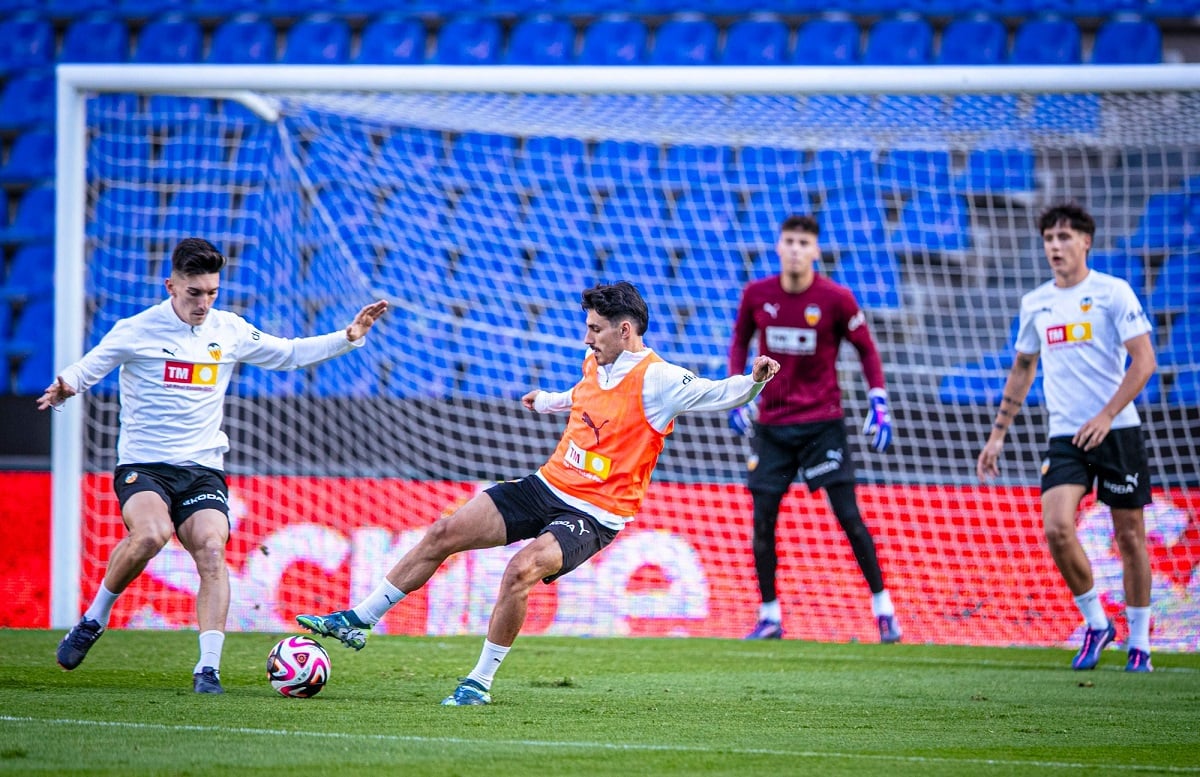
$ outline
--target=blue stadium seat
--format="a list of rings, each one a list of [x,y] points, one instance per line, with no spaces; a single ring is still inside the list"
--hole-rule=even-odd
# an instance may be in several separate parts
[[[129,18],[147,19],[187,12],[190,0],[116,0],[112,4],[113,11]]]
[[[1183,369],[1176,373],[1171,387],[1168,393],[1168,400],[1171,404],[1190,407],[1200,406],[1200,369]]]
[[[20,246],[12,257],[6,280],[0,287],[0,296],[11,302],[19,302],[43,296],[51,296],[53,292],[54,252],[52,243],[33,243]]]
[[[26,132],[17,137],[10,150],[8,162],[0,168],[0,183],[35,184],[53,179],[55,164],[55,134],[48,129]]]
[[[373,21],[364,28],[361,37],[359,53],[355,61],[360,64],[421,64],[425,61],[426,39],[426,30],[424,25],[419,19],[409,18],[385,17]]]
[[[641,64],[645,61],[648,33],[647,27],[638,19],[601,19],[589,25],[585,31],[579,60],[580,64],[595,65],[624,65]]]
[[[1021,126],[1020,105],[1018,97],[1014,94],[982,94],[978,95],[956,95],[951,98],[949,117],[949,124],[956,129],[977,131],[1016,130]]]
[[[535,65],[554,65],[569,64],[574,60],[576,29],[568,22],[560,19],[546,18],[535,16],[524,19],[516,24],[511,33],[505,59],[508,64]]]
[[[738,243],[753,249],[772,246],[777,242],[780,224],[788,216],[794,214],[813,214],[812,202],[805,188],[800,186],[767,189],[754,192],[749,196],[735,228]]]
[[[649,54],[649,63],[657,65],[707,65],[715,62],[718,32],[714,23],[705,19],[673,19],[662,24],[655,32],[653,46]]]
[[[26,301],[14,317],[12,328],[5,350],[9,356],[22,358],[39,351],[53,352],[54,314],[54,301],[52,295],[44,295]],[[45,388],[48,381],[40,388]]]
[[[260,19],[235,19],[221,23],[213,32],[208,62],[215,64],[270,64],[276,62],[277,35],[275,27],[268,21]]]
[[[808,191],[835,192],[862,190],[874,179],[874,166],[869,149],[822,149],[815,154],[809,167],[804,171],[802,181]]]
[[[742,19],[732,24],[727,30],[725,42],[719,60],[722,65],[786,65],[788,54],[789,29],[782,21],[763,19]]]
[[[918,192],[902,209],[898,225],[891,238],[893,246],[899,249],[938,253],[963,251],[970,247],[970,208],[965,197],[947,192],[926,191]]]
[[[112,0],[43,0],[41,7],[44,15],[52,19],[63,19],[72,20],[81,18],[89,14],[111,12]]]
[[[53,359],[53,348],[47,347],[33,351],[18,362],[16,373],[12,383],[12,393],[18,396],[33,397],[40,396],[44,391],[55,379],[55,375]]]
[[[1015,32],[1011,57],[1011,64],[1031,65],[1046,64],[1081,64],[1081,33],[1077,24],[1072,20],[1047,18],[1026,20]]]
[[[97,199],[94,218],[88,221],[88,235],[108,241],[117,240],[128,244],[158,237],[162,203],[159,191],[145,186],[131,185],[127,187],[111,187],[102,192]]]
[[[51,127],[54,123],[56,109],[55,100],[55,80],[53,75],[27,75],[11,78],[5,82],[3,91],[0,95],[0,129],[11,130],[31,129],[39,127]]]
[[[1092,64],[1153,64],[1162,62],[1162,38],[1160,29],[1154,22],[1142,20],[1114,20],[1105,23],[1096,31],[1091,57]]]
[[[660,148],[657,144],[607,139],[599,142],[593,150],[588,168],[588,175],[594,179],[606,179],[617,184],[633,180],[658,179],[661,175]]]
[[[55,193],[52,185],[42,185],[26,191],[21,198],[13,207],[15,214],[12,222],[7,228],[0,228],[0,242],[15,243],[23,243],[45,241],[52,241],[54,233]]]
[[[996,406],[1000,403],[1008,372],[1012,363],[1012,353],[1007,352],[985,352],[979,361],[965,363],[948,370],[942,377],[939,387],[939,399],[943,404]],[[1044,401],[1043,379],[1040,367],[1024,403],[1030,407],[1040,406]]]
[[[515,161],[518,169],[529,175],[550,180],[577,178],[582,171],[587,157],[587,149],[585,143],[577,138],[567,138],[544,136],[535,136],[527,139],[519,151]]]
[[[861,128],[861,117],[870,116],[874,108],[874,102],[872,97],[865,95],[852,95],[816,94],[803,99],[798,111],[791,119],[796,126],[820,128],[825,130],[832,126]]]
[[[703,187],[685,192],[675,202],[673,210],[674,216],[672,229],[685,245],[697,242],[707,244],[728,242],[732,231],[737,225],[739,208],[737,198],[726,189]]]
[[[184,188],[173,195],[164,214],[161,228],[164,239],[175,241],[194,235],[202,235],[220,243],[226,242],[222,239],[231,231],[233,218],[231,193],[227,191]]]
[[[900,280],[900,266],[895,256],[891,252],[867,249],[844,252],[839,256],[832,275],[833,279],[851,289],[862,308],[872,310],[896,310],[901,307]]]
[[[1056,133],[1064,132],[1077,133],[1094,133],[1101,129],[1101,115],[1100,96],[1093,94],[1040,94],[1035,96],[1033,108],[1028,124],[1029,129],[1036,131],[1044,130]]]
[[[884,243],[887,237],[886,232],[887,215],[886,208],[874,190],[844,190],[832,194],[830,199],[826,201],[818,217],[822,245],[836,251],[870,248]]]
[[[127,61],[130,55],[130,38],[128,29],[123,21],[104,17],[82,19],[71,23],[64,35],[62,47],[58,58],[60,62],[75,63],[119,63]]]
[[[1175,191],[1150,194],[1134,234],[1117,240],[1119,247],[1132,250],[1163,251],[1179,250],[1190,244],[1195,245],[1198,230],[1193,218],[1191,197],[1183,192]]]
[[[172,110],[160,109],[160,116],[168,119],[173,131],[165,138],[158,158],[153,165],[152,172],[156,180],[164,182],[184,182],[197,183],[214,179],[222,173],[228,174],[227,154],[231,150],[224,145],[222,138],[215,136],[199,122],[185,120],[186,114],[181,115]]]
[[[17,72],[51,68],[54,62],[55,54],[55,32],[49,19],[34,16],[11,18],[0,21],[0,40],[7,42],[0,49],[0,75],[6,76]]]
[[[1200,367],[1200,312],[1190,310],[1179,315],[1172,320],[1169,327],[1165,344],[1158,352],[1158,361],[1161,366],[1195,368]],[[1200,285],[1192,288],[1193,298],[1200,298]],[[1192,280],[1200,280],[1200,276]]]
[[[667,147],[665,154],[664,181],[686,185],[698,183],[719,184],[728,176],[728,172],[733,163],[733,147],[721,145],[706,145],[676,144]]]
[[[457,138],[450,148],[450,156],[454,166],[458,167],[473,181],[489,182],[503,179],[509,177],[514,166],[517,150],[517,141],[513,136],[481,132],[465,132]]]
[[[99,304],[104,304],[110,300],[140,298],[150,286],[159,289],[156,273],[152,272],[152,263],[149,252],[138,248],[120,248],[104,246],[95,248],[87,260],[87,295]],[[225,299],[225,284],[222,283],[220,298]]]
[[[792,59],[793,64],[810,65],[849,65],[858,63],[861,31],[856,23],[849,19],[815,19],[806,23],[799,29]]]
[[[382,352],[379,348],[363,347],[310,368],[308,379],[310,393],[320,398],[349,398],[360,399],[379,396],[380,386]],[[310,335],[319,335],[341,330],[353,319],[359,309],[344,302],[323,306],[316,313]],[[379,330],[372,330],[373,340],[379,334]]]
[[[1093,251],[1089,253],[1088,260],[1091,269],[1123,279],[1127,281],[1140,299],[1145,299],[1146,283],[1145,260],[1139,255],[1131,254],[1124,251]]]
[[[1149,309],[1155,313],[1167,313],[1197,309],[1200,309],[1200,253],[1180,253],[1167,256],[1154,281],[1154,286],[1147,302]]]
[[[869,65],[916,65],[929,64],[932,60],[933,29],[929,23],[923,19],[885,19],[872,26],[868,34],[862,63]]]
[[[499,62],[503,40],[500,25],[494,18],[456,18],[446,23],[438,32],[435,51],[431,61],[438,64],[454,64],[458,65],[481,64],[495,64]]]
[[[804,152],[794,149],[783,149],[772,146],[745,146],[740,149],[735,166],[730,170],[730,174],[737,183],[749,187],[769,187],[782,186],[790,188],[795,186],[799,183],[805,160]]]
[[[349,62],[350,42],[350,31],[347,23],[337,18],[309,18],[299,22],[288,31],[283,53],[280,62],[286,64],[343,64]]]
[[[968,156],[965,170],[956,183],[965,192],[986,195],[1011,194],[1028,194],[1036,189],[1035,170],[1035,154],[1031,148],[986,148],[972,150]]]
[[[944,190],[949,189],[951,181],[951,159],[949,151],[931,150],[915,150],[897,149],[889,153],[878,169],[877,179],[881,188],[884,192],[895,194],[903,194],[922,189]]]
[[[1007,57],[1008,33],[1003,23],[995,19],[985,18],[954,19],[942,32],[940,51],[937,60],[940,65],[996,65],[1004,63]]]
[[[892,95],[880,95],[872,107],[870,113],[861,120],[871,126],[894,131],[917,131],[932,127],[944,126],[946,110],[945,98],[938,95]]]
[[[139,32],[132,62],[144,64],[171,64],[200,62],[203,45],[203,33],[198,23],[189,19],[179,18],[169,18],[150,22]]]

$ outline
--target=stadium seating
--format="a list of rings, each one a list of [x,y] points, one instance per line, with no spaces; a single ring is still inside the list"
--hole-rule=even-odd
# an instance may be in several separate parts
[[[497,64],[500,60],[503,39],[501,27],[496,20],[488,18],[458,18],[450,21],[443,26],[438,33],[435,52],[431,60],[438,64],[457,65],[480,64]]]
[[[424,62],[426,45],[426,30],[424,24],[418,19],[389,16],[371,21],[362,32],[359,52],[355,61],[360,64],[420,64]]]
[[[33,243],[20,246],[13,254],[4,284],[0,284],[0,297],[13,304],[20,304],[32,299],[51,296],[53,290],[53,279],[54,257],[52,243]]]
[[[867,249],[850,251],[839,255],[831,278],[851,289],[861,307],[870,310],[895,310],[901,307],[900,267],[895,255],[886,251],[876,251]]]
[[[1079,64],[1081,60],[1081,33],[1077,24],[1073,21],[1065,19],[1043,18],[1026,21],[1018,28],[1014,36],[1011,60],[1012,64],[1032,65],[1043,64]]]
[[[1191,407],[1200,406],[1200,369],[1183,369],[1176,373],[1168,395],[1170,404]]]
[[[940,65],[999,65],[1007,60],[1008,33],[1003,23],[995,19],[986,18],[954,19],[942,32],[940,49],[937,60]]]
[[[193,63],[200,62],[203,45],[203,34],[199,24],[192,20],[184,18],[171,18],[149,22],[139,33],[132,61],[141,64],[152,64]]]
[[[708,65],[716,62],[716,54],[718,31],[714,23],[705,19],[677,19],[665,22],[657,30],[654,37],[654,44],[650,52],[649,63],[660,65]]]
[[[999,404],[1008,372],[1012,363],[1012,355],[1010,351],[984,353],[981,359],[959,365],[944,373],[939,384],[938,396],[941,403],[957,405],[979,405],[993,407]],[[1043,379],[1040,366],[1024,404],[1029,407],[1037,407],[1044,403]]]
[[[48,129],[27,132],[17,137],[10,150],[7,163],[0,167],[0,183],[9,184],[34,184],[48,181],[54,177],[55,151],[55,134]]]
[[[569,22],[559,19],[535,17],[523,20],[514,27],[511,33],[505,60],[509,64],[532,65],[552,65],[569,64],[574,60],[576,30]]]
[[[46,333],[54,331],[54,301],[52,296],[44,295],[26,300],[14,317],[11,332],[5,349],[9,357],[24,358],[41,350],[50,350],[45,348]],[[49,384],[48,380],[41,388]]]
[[[348,62],[350,57],[350,29],[343,20],[330,18],[309,18],[299,22],[288,31],[283,53],[280,61],[285,64],[342,64]]]
[[[40,347],[17,361],[17,368],[11,389],[16,396],[36,397],[41,395],[47,386],[54,382],[55,376],[54,356],[53,349]],[[0,392],[5,391],[0,385]]]
[[[597,65],[641,64],[645,60],[648,36],[648,31],[644,23],[636,19],[601,19],[590,24],[584,33],[582,46],[579,58],[580,64]]]
[[[6,42],[0,48],[0,75],[8,75],[17,72],[51,68],[55,59],[55,33],[52,25],[48,19],[32,17],[18,17],[0,20],[0,41]]]
[[[894,194],[905,194],[921,189],[948,190],[951,183],[951,160],[949,151],[901,150],[892,151],[878,167],[877,180],[883,192]]]
[[[130,38],[128,28],[122,20],[104,17],[81,19],[72,23],[65,32],[62,45],[58,55],[58,61],[63,62],[92,63],[120,63],[128,60],[130,53]]]
[[[1104,24],[1097,30],[1091,54],[1091,62],[1095,64],[1150,64],[1162,62],[1162,41],[1160,29],[1155,23],[1144,20],[1113,20]]]
[[[923,19],[898,19],[879,20],[869,31],[863,57],[863,63],[869,65],[919,65],[931,63],[934,33],[931,25]]]
[[[1149,309],[1155,313],[1169,313],[1200,308],[1200,254],[1194,253],[1171,254],[1166,258],[1155,279],[1153,289],[1147,301]]]
[[[958,187],[965,192],[983,195],[1029,194],[1036,188],[1035,175],[1035,156],[1032,148],[983,148],[971,151],[968,157],[965,171],[958,181]]]
[[[921,190],[905,205],[901,213],[899,225],[891,237],[892,246],[902,250],[933,253],[957,252],[969,248],[971,243],[969,205],[963,196],[946,192]]]
[[[1118,246],[1130,250],[1169,251],[1182,249],[1194,239],[1200,226],[1193,222],[1191,197],[1183,191],[1155,192],[1148,197],[1134,234],[1118,240]]]
[[[1192,309],[1175,317],[1170,324],[1165,342],[1158,353],[1159,365],[1166,367],[1174,366],[1192,368],[1200,367],[1200,310]],[[1199,290],[1196,295],[1200,296]]]
[[[859,63],[859,42],[861,31],[854,21],[847,19],[815,19],[807,22],[799,29],[791,61],[796,64],[807,65],[847,65]]]
[[[23,243],[43,241],[52,241],[54,234],[55,194],[52,186],[42,185],[26,191],[19,201],[11,207],[16,211],[12,222],[7,228],[0,228],[0,243]]]
[[[7,79],[0,95],[0,130],[21,130],[53,126],[55,111],[55,84],[53,75],[23,75]]]
[[[220,24],[213,32],[208,62],[215,64],[268,64],[276,61],[276,29],[270,22],[262,19],[233,19]]]
[[[719,58],[719,63],[727,65],[781,65],[786,63],[788,55],[789,30],[783,22],[777,20],[755,19],[745,19],[733,23],[727,31],[725,43]]]
[[[1145,301],[1146,283],[1145,261],[1141,256],[1117,250],[1103,251],[1092,250],[1088,257],[1090,267],[1094,270],[1121,278],[1127,281],[1141,300]]]

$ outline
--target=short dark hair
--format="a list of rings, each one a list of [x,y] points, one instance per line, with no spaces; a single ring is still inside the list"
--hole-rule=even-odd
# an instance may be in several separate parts
[[[174,250],[172,257],[172,273],[187,277],[217,273],[226,265],[226,257],[207,240],[195,237],[190,237],[181,240]]]
[[[780,232],[789,231],[799,231],[809,233],[815,236],[820,236],[820,230],[819,225],[816,219],[809,215],[794,214],[786,218],[782,223],[780,227]]]
[[[592,310],[609,321],[628,320],[636,326],[638,336],[644,335],[647,329],[649,318],[648,307],[636,287],[627,280],[608,285],[599,284],[582,292],[582,307],[585,311]]]
[[[1085,208],[1073,201],[1052,206],[1041,212],[1038,219],[1039,234],[1064,222],[1068,223],[1071,228],[1094,237],[1096,228],[1095,220]]]

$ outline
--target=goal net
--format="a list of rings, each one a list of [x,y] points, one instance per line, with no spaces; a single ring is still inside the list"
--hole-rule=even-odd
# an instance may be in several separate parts
[[[1034,220],[1040,207],[1072,198],[1088,206],[1099,222],[1092,266],[1128,279],[1153,315],[1161,369],[1138,401],[1150,447],[1156,499],[1147,516],[1154,559],[1156,646],[1196,650],[1200,555],[1197,264],[1200,253],[1200,80],[1189,66],[1114,69],[880,69],[302,68],[61,68],[58,364],[89,348],[119,319],[163,299],[171,249],[183,236],[206,236],[230,257],[218,303],[273,335],[304,336],[340,329],[366,301],[385,297],[393,306],[359,351],[308,370],[282,373],[241,366],[226,404],[232,498],[230,629],[292,631],[294,613],[346,608],[367,593],[426,526],[490,483],[531,474],[551,453],[566,419],[524,412],[517,399],[532,387],[565,391],[578,378],[584,332],[579,292],[597,282],[634,281],[651,307],[647,345],[702,377],[723,378],[734,313],[744,283],[779,271],[774,249],[779,224],[789,213],[814,213],[823,227],[820,271],[854,290],[881,350],[897,431],[893,450],[879,456],[862,442],[867,389],[852,349],[838,361],[860,500],[909,641],[1058,645],[1072,638],[1079,619],[1041,540],[1037,482],[1046,426],[1039,381],[1010,437],[999,482],[980,487],[973,473],[1010,361],[1019,295],[1049,278]],[[742,636],[757,613],[744,442],[728,431],[723,413],[680,417],[641,515],[596,560],[533,595],[526,634]],[[115,373],[55,420],[55,625],[70,624],[93,594],[123,528],[111,486],[119,405]],[[797,485],[785,500],[778,529],[780,595],[789,636],[818,640],[876,640],[867,586],[824,497]],[[381,623],[381,632],[403,634],[483,633],[510,548],[461,554]],[[187,552],[172,542],[118,603],[113,625],[140,628],[194,628],[195,571]],[[1087,500],[1079,521],[1108,608],[1119,618],[1124,597],[1106,508]]]

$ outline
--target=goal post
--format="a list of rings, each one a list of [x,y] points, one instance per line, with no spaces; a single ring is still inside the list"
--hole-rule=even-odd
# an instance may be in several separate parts
[[[652,312],[648,344],[703,377],[722,377],[737,296],[746,281],[776,271],[772,242],[779,223],[791,211],[812,211],[822,223],[822,271],[851,287],[866,311],[882,353],[899,432],[893,452],[878,457],[858,439],[867,393],[852,351],[838,361],[864,512],[908,633],[919,640],[1051,644],[1067,639],[1076,620],[1041,544],[1035,490],[1046,421],[1036,393],[1013,432],[1002,481],[983,488],[974,482],[973,461],[991,420],[1011,349],[1009,325],[1021,293],[1047,278],[1032,222],[1039,207],[1061,199],[1081,199],[1099,217],[1096,258],[1109,272],[1140,277],[1137,293],[1147,302],[1175,257],[1200,256],[1200,233],[1175,228],[1188,215],[1154,208],[1200,188],[1200,65],[1047,67],[480,67],[59,65],[55,368],[73,362],[115,319],[160,300],[165,250],[184,233],[211,237],[231,258],[219,301],[269,332],[293,337],[332,330],[369,298],[385,295],[394,304],[364,351],[304,372],[277,376],[241,368],[226,404],[233,517],[231,629],[286,630],[285,612],[342,608],[367,592],[422,527],[489,482],[527,475],[552,451],[562,420],[523,413],[513,400],[530,387],[565,390],[583,346],[578,294],[587,285],[627,278],[643,289]],[[661,462],[645,511],[607,551],[531,606],[542,633],[733,636],[747,629],[756,604],[743,444],[710,414],[682,418]],[[52,624],[60,629],[75,622],[121,529],[107,477],[114,463],[117,399],[111,380],[53,415]],[[780,519],[780,598],[812,639],[864,639],[866,588],[823,498],[797,485]],[[1139,400],[1158,488],[1150,519],[1170,541],[1190,542],[1187,516],[1200,506],[1200,411],[1184,389],[1200,360],[1195,343],[1175,351],[1159,382]],[[451,563],[410,606],[397,608],[381,628],[395,633],[481,633],[507,549]],[[117,607],[119,626],[188,626],[189,562],[169,547]],[[1081,526],[1105,576],[1113,569],[1100,506],[1088,504]],[[1165,348],[1187,309],[1151,306]],[[1174,603],[1188,590],[1177,571],[1161,578]],[[1113,608],[1120,587],[1104,577]]]

